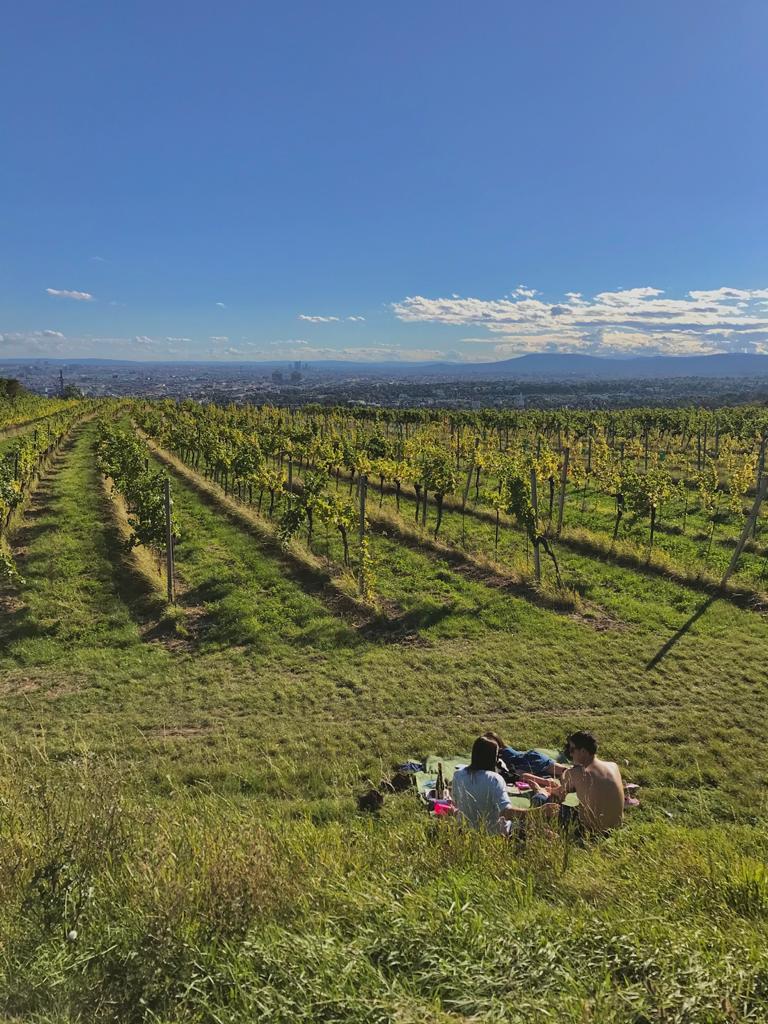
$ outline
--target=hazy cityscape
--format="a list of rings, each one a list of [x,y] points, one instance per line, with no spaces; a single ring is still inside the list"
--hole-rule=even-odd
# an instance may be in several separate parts
[[[193,398],[201,401],[293,405],[336,405],[350,403],[399,407],[495,408],[612,408],[643,405],[660,406],[685,404],[712,405],[768,401],[768,375],[713,377],[696,376],[617,378],[534,376],[494,376],[491,363],[485,380],[480,371],[468,375],[460,367],[408,368],[377,366],[345,368],[297,361],[274,364],[240,362],[176,363],[113,361],[5,360],[0,363],[3,375],[17,378],[25,388],[38,395],[53,396],[66,392],[91,397]]]

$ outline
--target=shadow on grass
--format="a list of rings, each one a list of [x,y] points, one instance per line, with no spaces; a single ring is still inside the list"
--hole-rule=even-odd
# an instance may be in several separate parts
[[[571,537],[561,538],[559,542],[564,547],[580,555],[585,556],[609,565],[611,564],[623,569],[629,569],[650,578],[661,578],[689,590],[709,595],[708,602],[723,598],[737,607],[747,610],[754,610],[756,606],[764,605],[765,594],[748,586],[729,581],[725,588],[721,590],[716,577],[705,578],[704,568],[697,574],[672,565],[657,564],[638,554],[611,550],[594,541]]]
[[[714,603],[719,599],[719,595],[711,595],[702,603],[690,617],[660,649],[649,661],[645,667],[646,671],[654,669],[672,650],[679,640],[683,638]]]
[[[418,631],[434,626],[455,612],[453,604],[439,605],[430,604],[411,609],[396,616],[381,616],[359,630],[361,636],[369,640],[381,642],[414,642],[420,639]]]
[[[32,618],[28,608],[18,600],[10,588],[0,589],[0,656],[5,655],[14,644],[46,635],[48,631],[41,628],[39,624]]]

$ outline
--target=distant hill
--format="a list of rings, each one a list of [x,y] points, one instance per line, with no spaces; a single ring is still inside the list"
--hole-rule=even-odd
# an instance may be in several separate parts
[[[533,376],[557,379],[571,377],[611,379],[662,377],[666,378],[695,376],[716,378],[729,377],[768,376],[768,356],[755,354],[733,353],[698,356],[652,356],[628,358],[611,358],[577,354],[531,354],[490,364],[471,364],[471,373],[485,372],[495,376]]]

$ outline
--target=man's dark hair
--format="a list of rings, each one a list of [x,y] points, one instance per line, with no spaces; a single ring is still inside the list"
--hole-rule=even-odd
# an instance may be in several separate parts
[[[566,743],[569,750],[573,748],[577,749],[586,750],[592,757],[596,754],[598,747],[597,741],[592,733],[588,731],[576,731],[568,736]]]
[[[482,735],[476,739],[473,745],[472,750],[471,762],[469,766],[470,770],[480,770],[495,771],[498,754],[498,747],[496,743]]]

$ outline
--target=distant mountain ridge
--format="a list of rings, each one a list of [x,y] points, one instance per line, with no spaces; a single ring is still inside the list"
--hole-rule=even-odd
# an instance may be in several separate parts
[[[352,376],[356,377],[385,376],[403,379],[430,376],[455,379],[541,378],[550,380],[585,379],[609,380],[688,377],[723,378],[768,377],[768,356],[751,353],[731,353],[693,356],[648,356],[624,358],[596,356],[577,353],[536,353],[494,362],[467,363],[451,362],[359,362],[340,360],[301,360],[309,369],[337,377]],[[90,358],[18,358],[0,358],[0,365],[42,363],[58,365],[161,366],[190,366],[249,368],[264,372],[293,366],[293,360],[250,361],[246,360],[141,360]]]
[[[581,354],[554,354],[543,353],[526,355],[492,364],[495,375],[536,376],[559,378],[574,376],[589,378],[613,379],[659,377],[736,377],[768,375],[768,356],[749,353],[732,353],[692,356],[648,356],[625,358],[606,357]],[[473,364],[473,371],[480,365]]]

